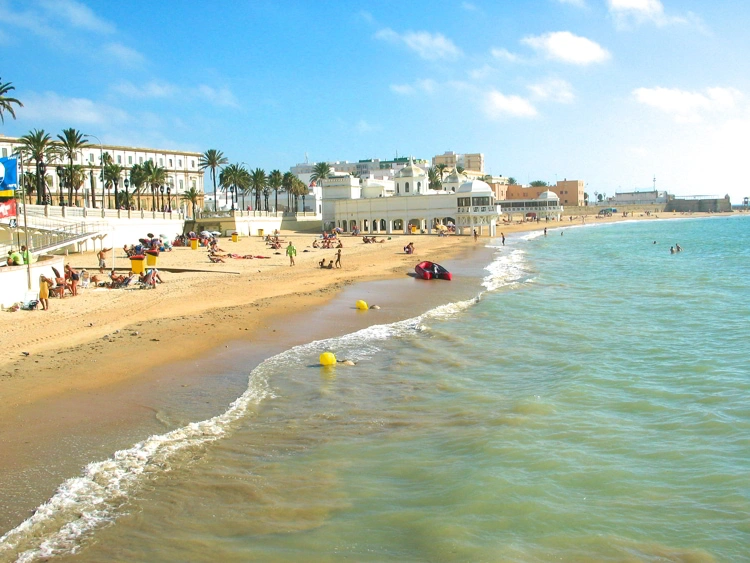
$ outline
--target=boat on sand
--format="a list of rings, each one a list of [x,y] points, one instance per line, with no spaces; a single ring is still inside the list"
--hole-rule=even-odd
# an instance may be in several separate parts
[[[428,261],[423,261],[415,266],[415,271],[419,277],[426,280],[437,279],[452,280],[452,274],[445,268],[439,264]]]

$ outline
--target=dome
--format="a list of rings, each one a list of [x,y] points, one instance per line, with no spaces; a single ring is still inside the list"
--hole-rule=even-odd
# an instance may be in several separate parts
[[[448,175],[444,181],[446,183],[460,183],[467,180],[468,178],[466,175],[455,170]]]
[[[410,158],[409,165],[398,171],[395,176],[397,178],[405,178],[422,176],[426,176],[425,171],[421,168],[415,165]]]
[[[492,189],[486,182],[477,179],[465,182],[458,188],[457,193],[487,193],[492,194],[494,193]]]
[[[554,192],[547,190],[539,195],[538,199],[543,200],[559,200],[559,197]]]

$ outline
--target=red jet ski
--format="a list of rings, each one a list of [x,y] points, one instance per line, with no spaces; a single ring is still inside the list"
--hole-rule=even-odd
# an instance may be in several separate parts
[[[428,261],[424,261],[415,266],[415,271],[419,277],[426,280],[437,279],[452,280],[452,274],[446,269],[439,264]]]

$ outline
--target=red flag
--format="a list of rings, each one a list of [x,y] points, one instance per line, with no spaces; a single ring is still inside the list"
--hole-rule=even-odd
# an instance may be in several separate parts
[[[15,217],[17,214],[16,200],[12,199],[5,202],[0,202],[0,219],[4,218]]]

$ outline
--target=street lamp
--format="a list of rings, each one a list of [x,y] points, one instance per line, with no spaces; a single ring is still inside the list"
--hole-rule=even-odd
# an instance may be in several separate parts
[[[123,184],[125,189],[125,202],[128,210],[130,209],[130,205],[129,201],[128,190],[130,184],[130,180],[127,176],[124,180]]]
[[[235,187],[233,186],[231,186],[229,192],[230,190],[232,201],[232,205],[231,210],[234,211],[235,209],[234,202],[235,204],[234,196],[235,198]]]
[[[103,174],[104,165],[103,156],[103,146],[101,141],[96,135],[88,134],[88,136],[93,138],[97,140],[100,146],[100,168]],[[96,209],[96,197],[95,190],[92,184],[92,207]],[[104,207],[104,187],[102,193],[102,207]],[[103,182],[103,176],[102,179]]]
[[[65,169],[60,165],[55,169],[59,179],[59,190],[60,192],[59,197],[60,204],[63,208],[65,204],[62,193],[63,195],[65,184],[64,177]]]
[[[159,189],[160,189],[161,197],[161,209],[163,213],[164,211],[164,196],[165,186],[163,185],[161,185]]]
[[[37,204],[47,204],[47,199],[45,187],[46,182],[45,181],[46,165],[43,160],[39,160],[37,164]]]
[[[171,213],[172,210],[171,205],[171,192],[172,184],[169,184],[166,189],[167,195],[168,204],[167,207],[167,211]]]
[[[119,209],[118,196],[118,186],[120,178],[118,174],[114,179],[115,200],[114,202],[115,204],[115,209]]]

